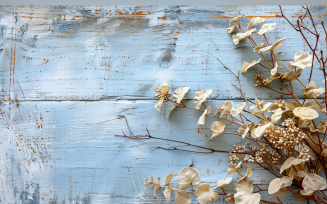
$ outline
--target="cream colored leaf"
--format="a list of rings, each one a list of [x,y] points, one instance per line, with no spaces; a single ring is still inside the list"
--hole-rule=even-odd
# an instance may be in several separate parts
[[[309,99],[311,100],[306,100],[304,104],[303,103],[303,107],[309,107],[315,110],[320,111],[322,110],[320,106],[319,106],[315,100]]]
[[[299,68],[303,69],[308,66],[312,66],[312,64],[313,56],[308,54],[308,53],[301,51],[300,51],[296,53],[294,57],[294,60],[289,63],[289,68],[294,69],[295,67],[299,67]]]
[[[294,166],[299,164],[305,161],[301,158],[297,158],[293,160],[292,163],[292,167],[294,164]]]
[[[263,43],[256,45],[256,47],[254,48],[254,52],[256,52],[260,51],[261,48],[265,47],[265,43]]]
[[[308,98],[315,98],[322,94],[323,93],[325,93],[325,89],[323,88],[319,88],[318,90],[316,83],[313,81],[307,84],[305,89],[301,89],[302,93],[303,91],[303,96],[307,97]]]
[[[168,116],[168,120],[169,118],[169,117],[172,112],[177,106],[175,103],[174,105],[169,111]]]
[[[285,176],[280,179],[280,180],[282,184],[281,188],[284,188],[291,185],[292,183],[293,178],[292,178],[288,176]]]
[[[225,101],[223,108],[225,112],[229,112],[232,107],[232,102],[230,101],[226,102]]]
[[[230,33],[234,32],[240,27],[238,25],[235,25],[229,28],[227,28],[229,34]]]
[[[225,186],[231,183],[232,179],[232,177],[227,177],[229,178],[226,178],[222,180],[217,181],[217,187],[220,188]]]
[[[232,111],[231,115],[234,117],[240,114],[244,109],[246,105],[245,101],[244,103],[241,103],[236,106],[232,109]]]
[[[175,203],[178,204],[190,204],[191,202],[190,195],[187,193],[181,192],[177,192],[175,195]]]
[[[179,104],[182,100],[187,92],[189,91],[190,87],[183,87],[176,89],[174,92],[172,99],[173,101]]]
[[[290,110],[293,111],[296,107],[300,107],[301,105],[297,102],[285,102],[285,108],[286,110]]]
[[[205,123],[205,116],[206,114],[210,114],[211,112],[211,106],[207,106],[207,107],[203,113],[200,117],[197,124],[200,125],[204,125]]]
[[[302,182],[302,185],[305,191],[308,192],[320,190],[324,190],[326,187],[326,183],[325,179],[318,175],[313,173],[308,173],[304,178]],[[303,195],[302,192],[301,194]]]
[[[160,97],[160,98],[156,105],[155,104],[155,108],[159,111],[161,111],[161,107],[164,100],[164,97]]]
[[[209,140],[213,139],[219,136],[224,134],[224,132],[212,132],[212,136],[207,140]]]
[[[251,177],[252,175],[252,168],[247,168],[247,171],[245,175],[240,179],[239,180],[237,183],[239,183],[244,180],[248,177]]]
[[[248,69],[257,64],[260,63],[261,59],[261,57],[259,60],[255,60],[250,63],[246,62],[244,62],[241,69],[241,73],[244,74],[245,74]]]
[[[256,29],[252,29],[250,30],[249,30],[243,33],[238,33],[234,35],[232,35],[233,41],[236,46],[239,42],[240,41],[248,37],[256,31]]]
[[[235,188],[237,192],[234,196],[235,202],[237,204],[259,204],[261,197],[261,195],[257,193],[253,193],[253,185],[251,182],[247,181],[241,181],[240,183],[236,184]]]
[[[261,112],[268,112],[269,107],[273,104],[270,102],[269,102],[265,104],[261,110]]]
[[[267,123],[267,124],[260,126],[259,125],[256,129],[255,127],[251,132],[251,136],[254,138],[256,138],[260,137],[267,127],[268,128],[271,124],[272,123]]]
[[[280,170],[280,174],[286,169],[290,168],[292,165],[293,160],[297,159],[294,157],[289,157],[288,160],[287,158],[281,167]]]
[[[165,184],[165,185],[169,185],[171,181],[174,176],[174,174],[170,174],[166,177]]]
[[[262,25],[262,26],[258,33],[260,35],[262,35],[271,30],[274,30],[276,27],[276,23],[269,23],[271,24],[266,24]]]
[[[277,69],[279,64],[280,63],[276,62],[274,67],[275,68],[271,69],[271,75],[275,75],[277,73]]]
[[[307,121],[312,120],[318,117],[319,117],[319,115],[317,111],[309,107],[298,107],[293,110],[293,114],[298,117],[302,120]]]
[[[294,71],[289,72],[281,74],[281,79],[283,80],[287,80],[292,82],[293,81],[298,80],[294,77],[296,76],[297,78],[300,77],[303,71],[303,69],[297,69],[296,72]]]
[[[277,41],[273,44],[269,46],[265,47],[261,49],[260,48],[260,52],[267,51],[273,51],[273,52],[278,50],[282,45],[282,43],[286,38],[287,37],[283,38]]]
[[[247,27],[248,31],[249,30],[254,26],[264,22],[266,20],[264,18],[258,17],[254,17],[256,18],[252,18]]]
[[[268,83],[272,81],[276,80],[282,77],[282,74],[277,72],[277,73],[267,79],[266,80],[267,84]]]
[[[209,95],[211,95],[212,91],[213,90],[207,90],[203,91],[200,91],[196,92],[195,96],[193,100],[196,108],[199,109],[200,109],[202,103],[206,100]]]
[[[277,178],[273,179],[270,183],[268,188],[268,192],[269,194],[273,194],[277,192],[281,188],[282,184],[282,181],[281,183],[280,178]]]
[[[286,195],[286,191],[281,191],[278,193],[274,194],[268,198],[271,199],[280,198],[285,196]]]
[[[224,132],[225,126],[226,126],[224,122],[222,121],[216,121],[212,123],[211,128],[211,129],[213,132],[212,131],[212,136],[207,140],[209,140],[213,139],[223,134]]]
[[[243,13],[242,15],[232,18],[229,24],[229,25],[237,21],[241,18],[245,16],[244,15]]]
[[[219,195],[218,192],[212,189],[210,189],[210,185],[209,183],[205,183],[198,186],[195,191],[195,195],[198,196],[198,200],[200,204],[205,204],[213,202],[217,200]]]
[[[300,193],[301,195],[310,196],[314,193],[314,191],[302,189],[301,191],[300,189]]]
[[[296,172],[295,176],[302,178],[303,178],[308,174],[302,170],[301,170],[297,172]]]
[[[169,201],[170,203],[171,194],[171,190],[169,188],[165,188],[164,195],[168,203]]]
[[[179,177],[180,182],[184,184],[187,184],[192,185],[190,184],[197,185],[200,181],[200,173],[195,168],[189,167],[187,167],[183,169],[180,174]]]
[[[275,112],[272,116],[271,118],[272,122],[272,123],[276,123],[281,117],[283,112],[281,108],[279,108],[279,110],[278,108],[276,112],[275,110]]]

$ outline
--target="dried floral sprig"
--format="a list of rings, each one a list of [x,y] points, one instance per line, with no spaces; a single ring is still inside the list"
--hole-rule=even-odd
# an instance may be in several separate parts
[[[217,58],[221,65],[235,76],[239,83],[239,87],[233,85],[239,89],[245,102],[235,105],[229,101],[222,105],[218,104],[215,112],[211,106],[206,105],[205,101],[212,93],[211,89],[198,91],[193,99],[194,108],[185,104],[183,100],[190,87],[183,87],[174,91],[173,96],[169,95],[169,85],[165,84],[155,89],[159,100],[156,107],[160,112],[163,103],[169,102],[174,104],[169,115],[177,108],[190,109],[201,113],[197,125],[205,125],[205,117],[213,117],[218,119],[211,124],[212,135],[208,140],[215,139],[221,135],[232,134],[244,138],[244,145],[232,144],[233,150],[228,152],[168,139],[154,137],[150,135],[137,136],[124,134],[123,136],[135,139],[158,139],[182,144],[204,150],[196,151],[175,147],[162,149],[185,151],[197,153],[212,153],[216,152],[229,153],[230,157],[230,167],[228,171],[228,175],[235,172],[241,177],[235,186],[235,194],[227,194],[223,187],[231,182],[230,178],[218,181],[216,187],[211,189],[208,183],[200,184],[200,175],[198,171],[192,168],[184,168],[179,177],[178,189],[170,186],[170,178],[173,174],[169,174],[164,185],[160,185],[160,176],[155,183],[153,177],[145,182],[146,186],[150,184],[154,187],[154,195],[159,188],[165,188],[164,195],[169,203],[171,191],[177,191],[174,202],[184,204],[191,202],[190,194],[194,194],[200,203],[209,203],[217,200],[219,195],[225,195],[227,203],[245,204],[249,203],[256,204],[260,202],[269,203],[276,203],[269,201],[263,201],[260,193],[266,191],[273,196],[268,199],[276,199],[280,204],[287,191],[294,195],[297,200],[312,200],[316,203],[327,203],[327,196],[323,193],[326,189],[327,165],[327,143],[323,143],[327,134],[327,120],[319,120],[319,116],[326,116],[327,93],[327,72],[326,68],[327,56],[327,48],[320,48],[319,40],[324,35],[327,46],[327,32],[322,20],[321,25],[324,33],[319,33],[311,13],[310,6],[304,5],[305,14],[298,17],[296,24],[292,24],[284,14],[280,6],[281,15],[296,31],[300,33],[311,51],[311,54],[299,50],[286,67],[275,54],[277,50],[281,49],[286,38],[282,38],[272,43],[268,41],[266,34],[270,33],[277,27],[276,23],[263,24],[257,33],[263,37],[262,42],[258,45],[252,37],[257,29],[253,27],[265,22],[265,18],[257,17],[252,19],[247,26],[247,30],[243,29],[240,20],[244,15],[237,16],[230,21],[231,27],[226,29],[228,33],[240,32],[232,35],[233,42],[236,46],[240,41],[248,39],[254,47],[253,51],[259,54],[263,58],[251,59],[252,63],[244,62],[240,72],[245,75],[252,67],[257,66],[270,70],[271,76],[266,79],[261,75],[255,75],[255,86],[259,86],[283,95],[290,95],[294,100],[290,102],[286,102],[281,99],[276,100],[272,103],[257,99],[253,101],[246,98],[240,83],[239,76],[234,73]],[[277,177],[267,184],[268,189],[263,189],[259,185],[247,180],[255,169],[249,168],[245,163],[253,163]],[[319,68],[323,73],[323,80],[326,88],[318,88],[315,82],[311,80],[315,62],[319,63]],[[304,97],[303,101],[294,95],[293,84],[297,82],[303,87],[302,92]],[[310,77],[307,85],[300,80],[302,72],[306,67],[311,67]],[[284,93],[274,89],[269,84],[273,81],[278,81],[288,91]],[[224,131],[228,125],[235,125],[239,127],[236,134]],[[312,45],[304,32],[315,36],[316,40]],[[310,30],[304,22],[308,17],[314,30]],[[255,116],[259,121],[250,121],[247,116]],[[241,165],[247,169],[244,175],[240,172]],[[262,52],[270,53],[269,60]],[[217,193],[216,188],[222,188],[222,193]],[[193,185],[201,184],[193,191]],[[248,110],[244,109],[248,105]],[[253,104],[250,108],[249,103]],[[258,190],[254,191],[255,186]],[[322,101],[319,97],[323,97]]]

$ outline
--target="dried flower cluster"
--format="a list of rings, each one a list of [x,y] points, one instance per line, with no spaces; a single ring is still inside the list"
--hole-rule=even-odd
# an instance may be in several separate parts
[[[327,134],[327,121],[319,120],[319,116],[326,116],[326,101],[327,95],[325,91],[326,86],[326,58],[321,49],[318,54],[319,37],[323,36],[318,31],[309,7],[303,6],[305,14],[300,16],[296,24],[292,24],[284,14],[281,7],[281,15],[296,31],[301,33],[305,41],[311,50],[310,54],[303,51],[296,52],[293,60],[286,66],[281,62],[275,54],[281,47],[286,38],[282,38],[274,42],[268,42],[266,34],[273,31],[276,27],[276,23],[263,24],[257,33],[254,27],[265,22],[265,18],[257,17],[252,19],[247,26],[247,30],[242,28],[240,20],[244,15],[236,16],[230,22],[233,26],[227,29],[228,33],[240,32],[231,36],[235,45],[246,39],[252,43],[255,52],[263,58],[255,59],[249,63],[245,61],[240,71],[245,75],[251,67],[258,66],[270,70],[271,76],[265,80],[263,75],[255,75],[255,86],[263,87],[283,95],[293,96],[294,101],[286,102],[281,99],[273,102],[267,102],[258,99],[248,100],[242,90],[238,75],[234,73],[219,60],[223,67],[231,72],[237,79],[240,87],[234,86],[239,89],[245,102],[236,105],[229,101],[222,105],[218,104],[216,110],[205,104],[206,100],[212,93],[211,89],[196,92],[193,99],[194,108],[185,104],[183,100],[190,87],[184,87],[176,89],[171,97],[168,84],[155,88],[159,100],[155,107],[159,112],[164,102],[169,102],[174,104],[167,117],[177,108],[190,109],[201,112],[197,125],[205,125],[205,117],[213,117],[218,119],[211,126],[212,134],[208,141],[225,134],[232,134],[244,138],[244,145],[231,145],[233,149],[230,153],[230,168],[227,175],[237,172],[241,177],[235,186],[236,193],[225,193],[224,186],[231,183],[232,179],[228,178],[217,182],[217,186],[211,189],[208,183],[200,184],[200,174],[195,168],[185,168],[180,172],[177,188],[173,188],[170,183],[174,174],[167,175],[164,185],[160,185],[160,176],[155,183],[153,177],[145,182],[145,186],[152,185],[155,194],[159,188],[165,188],[164,195],[169,203],[172,191],[176,191],[175,200],[177,204],[191,204],[190,194],[194,194],[201,204],[209,203],[217,200],[219,195],[224,195],[228,203],[244,204],[275,203],[282,203],[282,199],[288,192],[294,195],[297,200],[312,200],[316,203],[327,203],[327,198],[324,192],[326,188],[327,166],[327,145],[324,141]],[[250,180],[253,169],[247,166],[255,164],[277,177],[267,184],[268,189],[264,189]],[[318,88],[315,82],[311,81],[314,63],[318,63],[322,78],[325,84],[325,88]],[[301,100],[295,96],[292,83],[298,83],[303,86],[302,93],[305,100]],[[309,82],[305,85],[299,78],[306,67],[311,67]],[[288,92],[281,92],[274,89],[268,84],[273,81],[278,81]],[[305,36],[303,32],[310,32],[317,40],[312,46]],[[260,195],[266,191],[272,196],[268,199],[275,199],[276,202],[262,200]],[[225,132],[227,125],[235,125],[239,127],[237,132]],[[210,153],[223,151],[195,145],[187,144],[191,146],[204,149]],[[258,45],[251,36],[256,33],[262,36],[262,40]],[[134,136],[127,136],[132,138],[163,139],[153,137],[149,134],[140,137]],[[307,20],[311,23],[314,30],[310,30],[305,24]],[[323,21],[321,25],[326,39],[327,34]],[[243,175],[240,170],[242,166],[247,170]],[[270,61],[263,53],[270,53]],[[182,148],[174,147],[174,150],[183,150]],[[165,141],[180,142],[172,140],[164,139]],[[248,117],[258,119],[251,121]],[[194,191],[194,185],[198,185]],[[254,186],[258,189],[254,192]],[[222,192],[215,190],[220,188]]]

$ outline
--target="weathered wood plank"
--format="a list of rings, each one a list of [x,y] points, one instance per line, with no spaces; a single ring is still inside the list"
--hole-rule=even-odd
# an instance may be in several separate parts
[[[16,104],[3,103],[2,109],[3,116],[1,126],[2,133],[0,149],[1,153],[1,181],[2,185],[1,198],[2,203],[146,203],[165,203],[162,190],[158,192],[157,196],[153,198],[152,187],[144,188],[143,184],[144,180],[152,175],[164,177],[170,173],[178,174],[183,167],[193,166],[201,172],[202,182],[208,182],[213,186],[217,180],[227,177],[229,155],[224,153],[202,154],[178,151],[169,151],[155,148],[159,146],[168,148],[179,144],[158,140],[134,140],[113,136],[123,131],[128,135],[128,130],[123,115],[127,117],[131,128],[134,134],[145,134],[147,127],[153,136],[182,141],[228,151],[232,148],[225,144],[242,144],[243,139],[233,135],[224,135],[209,142],[204,140],[211,136],[210,126],[214,119],[207,117],[205,126],[196,125],[200,113],[196,111],[180,109],[175,110],[168,122],[167,117],[169,107],[165,105],[162,114],[153,107],[157,101],[148,101],[134,101],[68,102],[20,102]],[[273,178],[268,174],[255,173],[251,179],[263,183],[268,179]],[[207,101],[209,106],[215,107],[218,101]],[[235,126],[228,126],[226,132],[235,131]],[[223,196],[215,203],[224,203]],[[237,180],[237,176],[233,175],[234,185]],[[179,181],[176,175],[172,183]],[[233,101],[233,105],[237,105],[239,101]],[[196,152],[197,149],[185,147]],[[284,203],[293,203],[292,199]],[[191,106],[193,102],[185,102]],[[231,193],[232,187],[227,188]]]
[[[166,82],[170,84],[173,89],[183,86],[191,86],[191,97],[197,90],[214,89],[211,99],[240,98],[239,91],[230,84],[237,83],[234,77],[220,65],[216,59],[218,57],[235,72],[239,71],[244,61],[250,61],[259,59],[259,54],[252,52],[253,48],[248,39],[240,42],[236,47],[226,30],[231,17],[244,13],[247,17],[241,20],[245,28],[252,16],[265,16],[268,23],[277,22],[277,29],[267,34],[269,41],[273,42],[283,37],[287,37],[282,49],[278,50],[278,55],[285,65],[292,60],[295,53],[306,48],[300,34],[294,32],[284,19],[274,17],[279,11],[278,6],[200,6],[196,7],[180,6],[82,6],[30,6],[26,7],[2,6],[0,11],[1,19],[1,85],[4,100],[99,100],[122,99],[153,99],[153,89]],[[254,87],[254,75],[261,73],[267,78],[271,75],[268,70],[255,66],[251,72],[241,76],[241,82],[248,97],[275,98],[281,96],[277,93]],[[304,12],[301,6],[284,6],[285,13],[293,21]],[[324,7],[318,6],[313,8],[316,22],[327,18]],[[322,77],[315,71],[314,79],[321,86]],[[302,78],[305,82],[308,77],[309,69],[305,69]],[[300,95],[300,85],[295,83],[296,95]],[[263,36],[254,36],[258,43],[263,42]],[[277,83],[274,88],[281,88]],[[261,25],[255,27],[260,30]]]

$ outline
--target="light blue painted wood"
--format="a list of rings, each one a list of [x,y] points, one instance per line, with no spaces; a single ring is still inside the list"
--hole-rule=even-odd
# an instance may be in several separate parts
[[[113,136],[123,131],[128,132],[125,121],[120,115],[126,115],[135,134],[145,134],[146,128],[155,136],[226,150],[231,150],[226,144],[242,143],[241,139],[227,134],[209,142],[204,141],[211,135],[210,126],[214,119],[207,118],[205,127],[196,125],[200,114],[193,111],[175,110],[168,122],[167,115],[170,107],[166,104],[160,113],[155,108],[154,88],[166,82],[171,85],[171,91],[182,86],[192,86],[185,98],[192,99],[197,90],[214,89],[208,104],[214,107],[230,98],[236,106],[241,96],[231,84],[237,84],[233,76],[222,68],[215,58],[219,58],[236,73],[245,61],[249,62],[260,57],[253,51],[248,39],[235,46],[226,30],[230,19],[208,17],[213,16],[237,16],[240,12],[248,16],[273,16],[279,11],[277,6],[141,6],[27,6],[23,7],[1,6],[0,11],[0,57],[1,109],[2,115],[0,153],[1,159],[0,198],[2,203],[166,203],[160,190],[154,199],[151,187],[144,188],[143,181],[152,175],[164,177],[170,173],[178,174],[182,168],[192,165],[200,171],[203,182],[209,182],[212,186],[218,180],[226,177],[228,154],[200,154],[160,150],[156,146],[169,147],[177,144],[169,142],[146,140],[131,140]],[[287,64],[297,51],[305,49],[302,39],[280,18],[266,18],[267,23],[276,22],[278,27],[267,36],[272,42],[286,35],[287,39],[277,55]],[[255,66],[251,72],[241,76],[241,83],[248,98],[258,97],[269,100],[276,99],[279,95],[260,88],[254,88],[254,75],[261,73],[268,77],[270,73]],[[285,6],[285,14],[289,16],[299,16],[303,10],[300,6]],[[325,9],[317,5],[314,9],[318,21],[326,18]],[[263,183],[270,179],[269,175],[254,174],[253,179]],[[314,78],[321,87],[321,75],[315,74]],[[305,81],[310,70],[306,69],[302,77]],[[297,95],[301,94],[299,85],[294,85]],[[241,19],[245,26],[250,18]],[[258,43],[264,41],[260,36],[256,37]],[[235,127],[230,126],[227,131],[236,131]],[[222,196],[216,203],[225,203]],[[192,107],[193,102],[187,99],[187,103]],[[295,203],[288,198],[285,203]],[[172,181],[177,182],[177,175]]]

